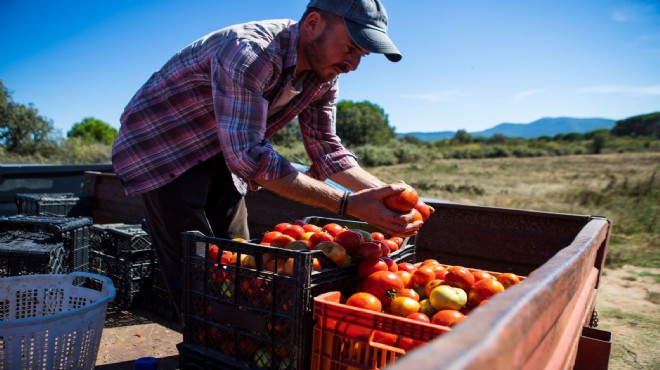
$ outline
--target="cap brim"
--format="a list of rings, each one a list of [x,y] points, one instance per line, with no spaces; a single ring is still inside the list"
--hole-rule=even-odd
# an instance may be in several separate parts
[[[381,30],[368,27],[355,22],[348,19],[344,19],[347,28],[352,39],[359,47],[372,53],[384,54],[391,62],[397,62],[402,59],[402,55],[386,33]]]

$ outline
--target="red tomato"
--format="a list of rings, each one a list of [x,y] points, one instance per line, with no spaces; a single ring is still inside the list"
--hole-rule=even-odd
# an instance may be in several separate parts
[[[417,285],[424,286],[431,281],[435,279],[435,272],[432,267],[422,265],[412,273],[412,278],[413,282]]]
[[[371,232],[372,240],[385,240],[385,237],[382,233],[378,232]]]
[[[398,250],[400,248],[398,244],[394,241],[390,239],[383,240],[388,246],[390,250],[390,252],[394,252]]]
[[[420,300],[420,296],[414,289],[410,288],[405,288],[397,292],[397,297],[408,297],[413,299],[419,302]]]
[[[358,266],[358,275],[363,279],[367,277],[373,273],[379,271],[389,271],[387,263],[380,258],[370,257],[372,258],[367,258],[361,261]]]
[[[392,237],[389,239],[397,243],[399,247],[402,247],[403,245],[404,239],[400,237]]]
[[[426,315],[425,314],[420,312],[416,312],[406,316],[406,318],[414,320],[423,322],[430,323],[430,318]]]
[[[427,259],[423,261],[421,265],[424,266],[428,265],[433,266],[441,265],[440,262],[435,259]]]
[[[265,233],[261,241],[263,243],[271,243],[273,239],[283,234],[279,231],[271,231],[266,233]]]
[[[423,221],[423,218],[419,211],[416,209],[412,209],[411,211],[413,214],[413,222],[416,221]]]
[[[412,187],[408,187],[401,192],[387,197],[383,199],[385,206],[390,209],[397,212],[403,213],[407,213],[411,211],[414,207],[419,199],[417,192]]]
[[[365,279],[362,288],[363,291],[375,295],[381,302],[383,306],[388,307],[392,299],[396,297],[396,293],[404,288],[404,283],[400,276],[395,273],[388,271],[380,271],[372,274]]]
[[[451,327],[463,321],[467,317],[457,310],[453,310],[447,309],[449,310],[441,310],[434,314],[431,319],[431,323],[433,324]]]
[[[416,268],[412,263],[406,262],[400,262],[402,263],[398,263],[398,270],[401,271],[406,271],[412,273]]]
[[[395,261],[389,257],[385,256],[380,258],[388,265],[388,270],[392,272],[396,272],[398,271],[398,267]]]
[[[413,288],[414,284],[412,280],[412,275],[410,272],[403,270],[399,270],[395,272],[395,273],[401,277],[401,278],[404,283],[404,287],[407,288]]]
[[[322,227],[322,230],[325,231],[331,235],[331,236],[335,237],[342,231],[346,229],[342,226],[336,223],[329,223]]]
[[[280,223],[276,225],[273,229],[273,231],[285,232],[284,231],[292,224],[284,222],[286,223]]]
[[[520,283],[520,278],[516,275],[512,273],[502,273],[497,276],[497,280],[503,285],[505,289],[508,288],[513,285]]]
[[[482,279],[474,284],[471,288],[468,293],[468,305],[473,307],[479,305],[481,301],[492,298],[492,296],[505,290],[504,286],[499,281],[491,279]]]
[[[339,232],[333,240],[343,246],[347,251],[349,255],[354,255],[356,252],[360,244],[364,242],[363,236],[358,231],[346,229]]]
[[[330,234],[324,231],[318,231],[309,237],[309,242],[311,250],[312,249],[318,244],[325,241],[333,241],[334,237],[330,235]]]
[[[483,279],[494,279],[496,278],[489,273],[483,270],[472,270],[471,273],[472,273],[474,277],[475,283]]]
[[[307,232],[316,232],[321,230],[321,227],[318,226],[313,224],[307,224],[303,226],[303,229]]]
[[[445,284],[459,288],[463,289],[464,291],[468,292],[474,283],[474,277],[470,271],[466,268],[461,266],[452,266],[447,269],[447,272],[444,278]]]
[[[290,236],[297,240],[301,239],[301,238],[305,231],[304,230],[302,226],[298,225],[289,225],[282,233]]]
[[[430,208],[430,207],[421,200],[418,200],[418,201],[414,207],[420,214],[422,216],[422,220],[425,221],[429,218],[431,213]]]
[[[380,301],[377,297],[372,294],[364,292],[357,292],[352,295],[347,299],[346,304],[350,306],[356,307],[373,311],[378,312],[382,312],[382,305]]]
[[[215,260],[213,261],[217,260],[219,254],[219,250],[218,246],[214,244],[209,247],[208,254],[207,253],[208,259]]]
[[[382,250],[380,245],[374,242],[364,242],[357,247],[356,255],[364,258],[368,258],[373,257],[378,258],[382,257]]]
[[[281,234],[273,239],[270,243],[270,246],[282,248],[286,247],[286,245],[294,241],[295,241],[295,239],[289,235]]]

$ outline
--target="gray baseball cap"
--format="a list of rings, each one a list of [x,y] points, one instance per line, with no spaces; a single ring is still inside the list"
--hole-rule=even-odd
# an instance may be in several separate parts
[[[308,6],[324,10],[337,15],[343,18],[352,39],[359,47],[370,52],[375,53],[384,54],[391,62],[398,62],[402,57],[401,53],[391,40],[387,34],[388,19],[386,11],[380,0],[311,0]]]

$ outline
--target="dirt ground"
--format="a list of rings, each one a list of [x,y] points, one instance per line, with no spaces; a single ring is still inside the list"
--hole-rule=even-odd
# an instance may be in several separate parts
[[[660,269],[653,269],[625,266],[617,269],[606,269],[603,273],[597,295],[598,329],[612,332],[612,346],[609,368],[615,370],[638,369],[660,370],[660,284],[655,280],[660,279]],[[96,369],[103,370],[132,370],[136,359],[142,357],[154,357],[158,359],[158,370],[178,369],[178,355],[176,344],[182,341],[181,326],[174,320],[169,320],[145,310],[118,311],[110,309],[97,358]]]

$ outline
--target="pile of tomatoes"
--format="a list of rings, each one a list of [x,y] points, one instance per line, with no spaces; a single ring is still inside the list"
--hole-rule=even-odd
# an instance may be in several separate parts
[[[471,269],[460,266],[447,266],[434,259],[429,259],[416,264],[405,262],[396,263],[387,257],[363,259],[357,267],[361,280],[356,284],[355,292],[345,301],[346,305],[377,312],[381,312],[422,322],[443,326],[449,328],[463,321],[471,310],[478,306],[486,304],[491,297],[520,282],[524,278],[512,273],[493,273],[477,269]],[[422,344],[417,341],[380,332],[380,338],[390,345],[397,344],[399,348],[410,349]]]

